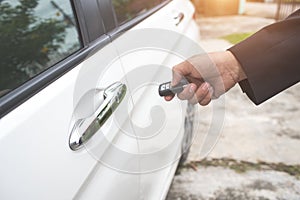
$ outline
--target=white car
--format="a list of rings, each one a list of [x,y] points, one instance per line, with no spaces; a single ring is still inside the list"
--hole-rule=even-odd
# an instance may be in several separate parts
[[[43,1],[39,0],[1,0],[0,5],[0,40],[1,46],[0,77],[0,159],[0,199],[63,199],[101,199],[106,200],[165,199],[180,159],[189,146],[193,124],[193,109],[184,102],[177,100],[166,102],[157,93],[159,83],[170,81],[172,66],[197,52],[192,50],[193,41],[199,41],[199,31],[193,19],[195,10],[191,2],[187,0],[64,0]]]

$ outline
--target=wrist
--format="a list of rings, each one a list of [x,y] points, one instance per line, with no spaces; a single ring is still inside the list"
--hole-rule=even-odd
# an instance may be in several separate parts
[[[241,65],[234,55],[229,51],[226,51],[227,56],[228,60],[228,64],[227,62],[228,67],[232,72],[234,74],[235,78],[236,81],[239,82],[243,80],[247,79],[247,77]]]

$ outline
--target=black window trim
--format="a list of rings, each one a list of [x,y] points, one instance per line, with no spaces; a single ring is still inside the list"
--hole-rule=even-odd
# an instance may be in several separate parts
[[[106,32],[108,32],[116,27],[117,27],[117,22],[114,10],[112,3],[112,0],[98,0],[98,1],[100,5],[99,7],[103,21],[104,27],[105,25]]]

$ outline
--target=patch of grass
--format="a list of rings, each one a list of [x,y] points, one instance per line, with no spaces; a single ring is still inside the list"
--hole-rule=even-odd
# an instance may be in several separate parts
[[[236,44],[252,35],[254,33],[250,32],[252,33],[236,33],[228,35],[221,37],[222,39],[226,40],[231,43],[234,44]]]
[[[295,178],[300,179],[300,165],[287,165],[283,163],[269,163],[261,161],[260,161],[256,163],[245,161],[239,161],[232,159],[227,158],[224,158],[220,159],[209,159],[211,160],[206,159],[199,161],[194,161],[190,163],[195,166],[200,166],[207,167],[211,166],[228,168],[238,173],[244,173],[250,170],[271,170],[283,172],[287,173],[292,176],[297,177]],[[187,166],[191,166],[192,165],[187,165]]]

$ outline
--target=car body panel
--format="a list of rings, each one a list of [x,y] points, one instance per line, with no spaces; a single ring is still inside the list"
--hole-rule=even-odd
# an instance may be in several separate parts
[[[5,164],[1,165],[1,176],[2,184],[0,195],[2,199],[19,199],[25,196],[31,199],[70,199],[74,197],[79,197],[88,183],[87,179],[95,174],[95,169],[105,171],[102,179],[96,179],[95,186],[105,188],[104,193],[101,198],[107,197],[108,191],[104,186],[113,186],[108,184],[110,180],[117,181],[111,177],[116,176],[119,172],[107,166],[102,165],[89,150],[91,146],[103,145],[100,140],[95,143],[88,143],[85,148],[75,152],[70,149],[68,145],[70,133],[74,123],[73,119],[75,107],[81,97],[88,91],[95,88],[93,80],[77,87],[81,80],[80,75],[84,78],[95,77],[89,74],[82,73],[95,73],[94,67],[99,69],[99,62],[103,63],[107,58],[109,62],[118,56],[111,45],[106,45],[105,47],[69,72],[18,107],[0,120],[1,139],[0,140],[0,156]],[[98,87],[105,87],[118,80],[123,74],[113,73]],[[130,176],[129,180],[138,192],[138,176],[134,177]],[[102,131],[114,136],[118,134],[118,129],[108,129],[104,127]],[[117,68],[121,65],[116,61],[114,66]],[[121,174],[120,184],[123,176],[128,181],[125,174]],[[14,188],[19,192],[11,192]],[[109,179],[105,178],[106,174],[110,177]],[[119,68],[118,73],[123,71]],[[125,187],[121,186],[120,190]],[[118,188],[114,185],[114,189]]]
[[[170,52],[141,51],[123,56],[119,44],[126,36],[127,32],[120,31],[118,38],[113,31],[97,39],[98,34],[91,33],[83,39],[86,44],[93,35],[93,43],[89,43],[85,48],[92,47],[88,54],[84,53],[86,59],[60,75],[51,83],[46,85],[20,105],[0,119],[0,155],[3,163],[0,168],[1,185],[0,194],[1,199],[103,199],[164,199],[166,195],[180,157],[180,147],[184,129],[184,120],[186,104],[177,100],[167,105],[162,98],[158,97],[155,84],[171,78],[171,74],[166,71],[158,75],[153,71],[148,80],[156,83],[150,87],[135,88],[136,84],[130,77],[130,72],[142,65],[154,64],[167,66],[168,70],[182,59],[170,54],[180,43],[180,35],[167,47]],[[129,88],[124,99],[118,108],[103,126],[82,149],[73,152],[69,147],[69,138],[76,120],[97,115],[94,112],[104,99],[102,90],[119,80]],[[198,38],[196,25],[191,28],[194,9],[189,1],[181,0],[175,0],[170,2],[140,23],[131,30],[152,29],[163,29],[190,35],[193,39]],[[138,127],[147,127],[151,122],[151,108],[156,106],[164,107],[167,116],[164,120],[166,130],[159,136],[147,141],[140,140]],[[178,132],[170,149],[151,156],[151,152],[158,151],[173,136],[172,132]],[[185,16],[180,24],[175,25],[174,16],[182,12]],[[150,153],[150,157],[139,156],[146,153]],[[94,45],[101,40],[102,45]],[[82,55],[84,49],[76,53]],[[135,60],[131,56],[141,58]],[[98,88],[101,92],[94,92]],[[129,132],[131,136],[124,134]],[[80,25],[84,24],[83,20]]]
[[[186,57],[180,57],[180,53],[191,56],[196,53],[193,48],[190,51],[186,49],[183,37],[187,37],[195,42],[199,40],[199,31],[193,19],[194,8],[191,3],[183,0],[174,0],[132,28],[124,34],[113,40],[119,54],[124,72],[127,76],[128,86],[132,100],[129,106],[133,108],[131,115],[134,132],[138,139],[139,153],[143,155],[140,161],[141,169],[141,199],[164,199],[166,196],[177,166],[181,153],[180,147],[184,131],[184,117],[187,104],[177,99],[167,103],[158,94],[157,88],[159,84],[171,80],[171,68],[178,63],[183,61]],[[178,25],[175,17],[181,14],[185,15],[183,19]],[[162,128],[156,136],[153,132],[156,130],[155,125]],[[163,124],[157,125],[159,120],[163,121]],[[126,41],[133,41],[127,45]],[[153,133],[147,136],[147,132]],[[112,37],[116,34],[113,32]]]

